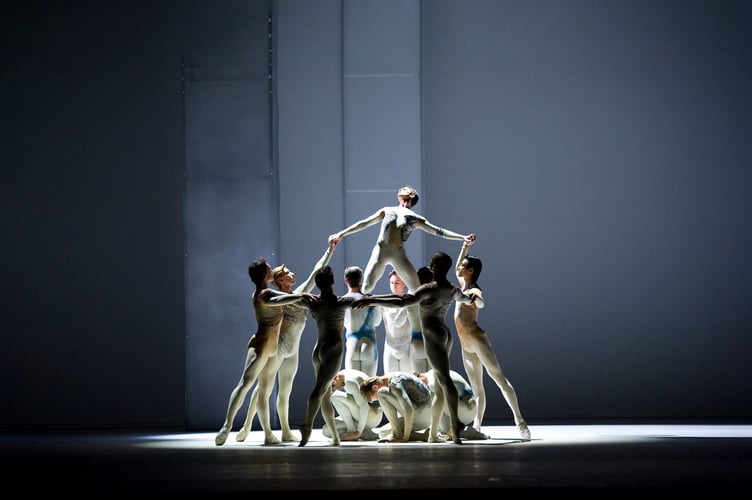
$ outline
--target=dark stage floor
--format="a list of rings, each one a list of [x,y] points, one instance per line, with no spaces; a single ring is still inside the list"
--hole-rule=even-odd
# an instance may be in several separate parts
[[[3,435],[2,441],[4,488],[10,492],[104,495],[151,493],[201,494],[270,491],[302,491],[393,490],[485,490],[509,488],[735,488],[752,486],[752,425],[531,425],[532,441],[519,441],[515,426],[487,426],[482,430],[492,438],[486,441],[464,441],[462,445],[453,444],[349,442],[333,448],[317,429],[305,448],[292,443],[264,447],[261,431],[254,431],[243,443],[236,442],[234,431],[222,448],[214,445],[214,433],[128,432]]]

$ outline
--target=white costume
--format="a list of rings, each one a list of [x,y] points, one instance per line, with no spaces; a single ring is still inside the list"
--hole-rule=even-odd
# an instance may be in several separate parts
[[[427,385],[419,378],[411,373],[398,372],[387,374],[388,384],[379,388],[377,394],[380,405],[389,423],[389,428],[385,425],[380,435],[388,440],[386,433],[391,430],[391,440],[400,442],[416,440],[415,433],[420,430],[424,430],[430,427],[432,419],[432,406],[433,394]]]
[[[379,426],[383,418],[383,413],[380,405],[368,403],[360,389],[361,385],[369,376],[362,371],[350,369],[343,369],[337,374],[343,376],[344,384],[341,388],[333,390],[331,400],[337,415],[335,419],[335,428],[342,441],[358,439],[369,440],[376,440],[378,436],[374,433],[373,428]],[[325,437],[331,438],[333,433],[325,423],[321,430]],[[349,439],[352,433],[354,439]]]
[[[396,309],[382,308],[382,314],[385,330],[385,336],[383,358],[383,369],[384,373],[399,371],[409,371],[413,369],[411,354],[411,343],[412,339],[411,326],[408,320],[408,315],[406,309]]]
[[[345,368],[364,372],[369,376],[376,375],[378,364],[378,351],[376,327],[382,323],[382,313],[379,307],[373,306],[367,308],[355,310],[349,309],[345,311],[345,336],[346,340],[345,349]],[[365,297],[361,292],[351,291],[343,296],[358,299]]]
[[[377,304],[387,307],[403,307],[418,306],[423,337],[427,356],[432,369],[434,369],[437,379],[433,408],[429,442],[442,441],[438,434],[439,421],[446,404],[450,415],[451,427],[458,430],[452,433],[452,440],[457,444],[461,443],[459,434],[462,426],[458,418],[458,392],[451,380],[449,354],[452,342],[451,332],[445,322],[445,316],[452,302],[471,303],[475,297],[468,295],[447,280],[446,275],[451,266],[451,257],[443,252],[437,252],[431,258],[430,267],[434,274],[435,281],[421,286],[412,293],[401,297],[390,295],[370,296],[360,300],[354,305],[355,309]],[[385,407],[383,413],[388,414]]]
[[[398,309],[381,307],[381,311],[385,330],[385,334],[383,354],[383,373],[396,372],[400,371],[407,372],[413,370],[411,342],[412,336],[411,326],[409,322],[407,310],[403,308]],[[397,272],[393,270],[389,275],[391,294],[402,295],[407,291],[406,285]]]

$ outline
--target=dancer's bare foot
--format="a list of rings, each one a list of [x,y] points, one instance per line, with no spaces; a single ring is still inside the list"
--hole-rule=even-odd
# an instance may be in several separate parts
[[[462,444],[460,436],[461,430],[464,426],[462,423],[458,422],[457,423],[451,431],[451,437],[452,441],[456,444]]]

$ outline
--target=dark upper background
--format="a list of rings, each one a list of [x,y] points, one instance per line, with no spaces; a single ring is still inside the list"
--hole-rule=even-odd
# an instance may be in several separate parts
[[[485,261],[481,280],[489,306],[480,315],[529,420],[657,418],[751,419],[752,283],[750,224],[750,158],[752,151],[752,1],[438,1],[420,3],[422,170],[421,214],[445,227],[479,234],[473,251]],[[243,25],[239,13],[279,9],[282,35],[296,33],[287,14],[298,8],[347,9],[352,1],[167,1],[13,2],[3,8],[0,61],[3,140],[3,271],[2,428],[186,426],[186,415],[185,136],[180,58],[205,46],[228,51]],[[286,255],[302,278],[323,249],[324,237],[342,226],[306,213],[308,229],[322,239]],[[225,361],[232,375],[217,389],[216,428],[220,427],[227,399],[242,366],[242,353]],[[295,400],[306,397],[311,370],[309,337],[303,343]],[[510,422],[499,393],[487,379],[488,421]],[[423,258],[440,249],[456,256],[457,244],[427,236]],[[301,193],[319,211],[322,192]],[[236,314],[249,323],[246,296]],[[313,151],[306,169],[316,172],[318,151]],[[299,66],[317,66],[306,58]]]

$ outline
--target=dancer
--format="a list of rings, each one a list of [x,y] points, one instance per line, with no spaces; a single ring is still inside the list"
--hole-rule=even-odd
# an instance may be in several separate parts
[[[308,309],[297,304],[283,305],[283,315],[278,344],[277,355],[275,359],[278,389],[276,400],[276,405],[281,427],[281,437],[283,442],[292,442],[300,440],[292,432],[289,422],[289,402],[292,389],[292,384],[299,366],[299,347],[302,333],[306,325]],[[330,262],[335,245],[331,243],[326,251],[315,265],[313,270],[306,280],[293,290],[295,283],[295,274],[283,264],[272,269],[273,282],[277,289],[286,293],[307,293],[313,289],[315,274]],[[237,442],[243,442],[251,430],[254,417],[256,413],[259,389],[258,384],[252,392],[245,422],[236,436]]]
[[[345,347],[345,368],[362,371],[371,376],[376,374],[378,363],[378,352],[376,328],[382,321],[381,308],[373,306],[365,309],[355,310],[349,309],[345,311],[346,342]],[[343,296],[357,299],[364,297],[361,288],[363,272],[359,266],[351,266],[345,269],[344,279],[349,291]]]
[[[332,394],[331,401],[338,415],[335,419],[335,431],[340,437],[340,441],[352,441],[360,439],[367,441],[377,440],[378,436],[373,429],[379,426],[383,418],[383,412],[381,406],[377,403],[369,402],[364,396],[360,389],[363,382],[370,377],[362,371],[351,369],[344,369],[339,371],[332,381]],[[322,431],[325,437],[332,437],[332,430],[325,424]]]
[[[413,334],[411,340],[411,353],[412,371],[422,373],[430,370],[430,365],[426,354],[424,342],[422,334]],[[432,282],[434,278],[433,273],[429,267],[425,266],[418,267],[417,273],[421,285]],[[415,310],[418,306],[410,306]]]
[[[411,344],[412,340],[411,333],[411,328],[405,308],[394,308],[380,307],[384,325],[385,335],[383,354],[383,373],[413,370],[412,351]],[[397,272],[393,269],[389,274],[390,291],[393,295],[400,296],[406,294],[406,285]]]
[[[476,298],[472,304],[455,304],[454,321],[460,342],[463,364],[473,390],[478,398],[478,409],[473,426],[480,433],[487,400],[483,381],[484,367],[499,388],[513,415],[522,439],[529,440],[531,433],[521,413],[516,392],[503,372],[497,357],[492,348],[488,335],[478,324],[479,309],[484,308],[484,303],[482,291],[477,282],[482,269],[482,263],[479,258],[467,255],[469,246],[473,243],[464,242],[458,257],[455,272],[460,285],[465,293],[472,293]]]
[[[486,440],[490,437],[475,430],[472,425],[477,414],[477,397],[474,393],[470,384],[461,374],[451,369],[450,373],[451,379],[458,391],[458,417],[464,428],[460,431],[460,437],[464,439],[473,440]],[[435,389],[435,379],[432,369],[424,373],[415,373],[433,392]],[[445,410],[442,415],[439,426],[439,432],[448,435],[451,439],[451,430],[450,426],[449,415]]]
[[[452,343],[451,331],[445,321],[446,314],[453,301],[467,303],[472,303],[474,296],[463,293],[459,288],[448,281],[447,275],[452,266],[452,258],[444,252],[437,252],[432,256],[429,267],[434,274],[434,281],[421,286],[412,293],[399,297],[390,295],[372,296],[357,300],[353,307],[363,307],[374,304],[396,307],[403,307],[416,304],[420,306],[419,309],[427,357],[436,379],[435,396],[432,406],[432,418],[429,442],[438,442],[444,439],[438,436],[439,422],[446,403],[453,431],[452,440],[457,444],[461,444],[460,433],[460,423],[458,419],[458,392],[451,380],[449,355]]]
[[[406,284],[410,291],[416,290],[420,284],[415,268],[408,258],[404,246],[413,230],[418,229],[451,240],[473,242],[476,238],[475,234],[463,235],[437,226],[411,209],[417,205],[419,198],[417,190],[410,186],[403,186],[397,193],[398,205],[381,208],[371,215],[328,237],[330,241],[337,243],[343,238],[380,222],[380,230],[369,260],[364,271],[363,294],[370,294],[385,271],[387,265],[391,264]],[[419,339],[421,335],[420,316],[415,306],[407,309],[412,330],[412,336]],[[426,366],[415,368],[422,371],[428,370]]]
[[[361,393],[369,401],[378,401],[389,423],[382,427],[380,434],[380,442],[389,442],[426,441],[426,434],[417,431],[426,429],[431,425],[432,417],[432,395],[431,391],[424,381],[412,373],[395,372],[379,376],[370,377],[361,384]]]
[[[417,214],[412,209],[418,202],[419,194],[412,186],[405,186],[397,192],[398,205],[380,208],[373,214],[330,236],[329,240],[337,243],[343,238],[380,222],[381,228],[370,258],[364,272],[365,276],[362,288],[364,294],[371,293],[379,278],[383,275],[387,264],[391,264],[405,282],[409,290],[416,290],[420,284],[415,268],[409,260],[405,251],[404,245],[415,228],[451,240],[473,242],[477,237],[473,234],[463,235],[434,225],[424,217]]]
[[[331,429],[335,429],[335,415],[331,400],[331,383],[342,365],[344,348],[343,341],[344,321],[345,311],[351,308],[355,297],[337,297],[334,292],[334,276],[331,267],[327,266],[315,274],[315,283],[321,293],[317,295],[305,294],[290,294],[302,298],[299,304],[309,309],[316,323],[318,336],[312,355],[312,361],[316,375],[314,386],[308,398],[304,423],[300,426],[301,438],[298,446],[305,446],[311,436],[314,418],[320,409],[326,425]],[[336,446],[340,444],[339,434],[335,433],[331,437],[331,445]]]
[[[254,260],[248,267],[249,277],[256,287],[252,297],[252,302],[258,328],[249,341],[244,369],[240,380],[231,394],[225,421],[215,438],[215,445],[220,446],[225,443],[233,424],[236,415],[250,389],[258,379],[259,387],[258,414],[265,437],[264,444],[275,444],[279,442],[271,430],[269,408],[269,395],[276,371],[276,364],[273,359],[276,354],[283,317],[282,306],[299,301],[300,297],[273,290],[267,286],[272,279],[272,270],[265,258]]]

